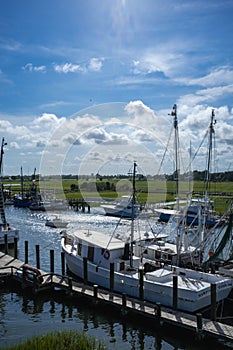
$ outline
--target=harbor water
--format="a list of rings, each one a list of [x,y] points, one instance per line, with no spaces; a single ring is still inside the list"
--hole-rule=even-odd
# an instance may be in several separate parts
[[[109,310],[98,308],[93,308],[88,302],[63,298],[59,291],[52,295],[45,293],[36,297],[25,293],[25,291],[0,285],[0,348],[4,348],[18,344],[35,335],[42,335],[52,331],[71,330],[83,331],[89,336],[99,339],[105,343],[107,349],[126,350],[130,349],[141,350],[154,349],[158,350],[183,349],[189,350],[206,349],[206,345],[194,343],[193,340],[172,330],[164,332],[156,330],[153,324],[146,324],[140,320],[134,320],[123,318]],[[36,266],[36,245],[40,245],[40,269],[49,272],[50,268],[50,249],[54,250],[55,266],[55,272],[61,273],[61,229],[56,229],[45,226],[46,217],[56,214],[55,213],[33,212],[26,208],[15,208],[11,206],[6,206],[6,217],[11,226],[19,229],[20,237],[18,244],[18,258],[24,261],[24,243],[28,240],[28,263]],[[93,230],[102,230],[110,237],[114,233],[122,237],[130,230],[130,224],[127,220],[119,221],[119,219],[106,217],[96,209],[92,209],[90,214],[68,210],[57,213],[59,217],[69,222],[67,231],[77,230],[81,227]],[[144,220],[144,228],[151,224]]]

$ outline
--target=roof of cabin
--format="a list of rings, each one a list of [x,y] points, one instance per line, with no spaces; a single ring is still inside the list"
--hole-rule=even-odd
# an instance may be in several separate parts
[[[72,236],[76,237],[94,246],[97,246],[105,249],[112,250],[117,249],[124,248],[125,243],[122,241],[116,238],[112,237],[112,238],[108,235],[104,233],[97,231],[84,230],[80,230],[72,233]]]

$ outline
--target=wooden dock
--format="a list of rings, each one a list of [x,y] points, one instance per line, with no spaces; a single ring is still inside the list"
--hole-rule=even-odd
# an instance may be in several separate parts
[[[66,275],[62,276],[54,273],[49,273],[39,270],[41,274],[43,278],[43,283],[39,282],[36,273],[33,279],[27,279],[23,273],[24,262],[2,252],[0,252],[0,281],[9,278],[16,281],[21,284],[22,288],[30,287],[34,293],[40,293],[41,291],[57,289],[64,290],[71,297],[82,297],[89,298],[95,304],[111,307],[120,310],[122,315],[137,315],[146,319],[152,320],[155,327],[162,327],[171,326],[181,330],[186,330],[194,335],[196,340],[201,340],[208,339],[230,343],[233,347],[233,327],[222,323],[202,318],[201,314],[195,315],[164,307],[159,304],[148,302],[127,296],[126,294],[114,293],[107,290],[101,289],[96,285],[93,286],[78,282]],[[32,267],[32,269],[38,270]]]

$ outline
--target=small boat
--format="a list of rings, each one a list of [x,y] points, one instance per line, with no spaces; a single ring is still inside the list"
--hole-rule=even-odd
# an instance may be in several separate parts
[[[2,165],[3,161],[4,147],[6,144],[4,138],[2,140],[1,150],[0,161],[0,214],[1,218],[0,229],[0,246],[6,245],[5,244],[5,237],[7,234],[7,242],[8,246],[10,246],[14,245],[16,239],[18,242],[19,236],[19,231],[16,229],[11,227],[7,221],[6,218],[5,211],[4,196],[3,192],[2,175]]]
[[[141,208],[139,203],[137,201],[134,205],[133,203],[133,199],[129,196],[125,195],[127,196],[122,196],[120,201],[118,203],[101,205],[101,208],[103,208],[106,216],[111,216],[131,219],[133,214],[134,219],[135,218],[139,215],[140,211]],[[134,210],[133,212],[133,208],[134,206]]]
[[[50,219],[48,218],[45,223],[45,226],[48,226],[54,228],[66,228],[68,224],[68,222],[64,221],[56,216],[55,218],[50,218]]]
[[[130,238],[124,242],[118,238],[106,234],[98,231],[93,231],[81,229],[72,233],[63,232],[61,242],[62,250],[64,253],[68,270],[81,279],[87,279],[89,283],[96,284],[104,288],[111,289],[116,292],[125,293],[130,296],[138,298],[143,294],[144,300],[156,303],[160,303],[165,306],[172,307],[173,303],[173,282],[176,277],[177,282],[178,294],[177,307],[181,310],[192,312],[208,307],[211,303],[211,292],[212,284],[216,284],[216,299],[218,302],[227,298],[233,287],[233,279],[214,274],[193,270],[178,266],[162,264],[157,264],[153,255],[151,259],[145,259],[135,248],[134,218],[132,215],[131,220]],[[135,175],[136,162],[134,165],[134,173]]]
[[[29,207],[30,210],[35,211],[45,211],[45,207],[43,201],[33,201]]]
[[[24,186],[24,180],[22,166],[21,168],[21,193],[17,194],[16,193],[13,197],[13,205],[16,207],[23,208],[27,208],[33,203],[33,199],[31,195],[30,191],[27,191],[26,193]]]
[[[66,202],[59,200],[47,200],[45,201],[41,200],[37,201],[34,201],[30,204],[29,209],[33,211],[51,211],[62,210],[66,210],[67,208],[68,207]]]
[[[215,226],[219,221],[213,210],[209,200],[208,202],[202,198],[192,198],[190,203],[183,211],[185,214],[185,219],[186,225],[191,226],[196,226],[205,224],[205,226],[209,228]],[[154,210],[159,216],[159,221],[167,223],[175,216],[179,214],[182,216],[182,209],[178,212],[176,209],[164,208],[155,208]],[[169,201],[166,206],[170,205]],[[174,203],[176,202],[171,202]]]

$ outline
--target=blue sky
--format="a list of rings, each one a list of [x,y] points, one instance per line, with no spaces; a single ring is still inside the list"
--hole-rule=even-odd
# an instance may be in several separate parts
[[[215,126],[216,153],[214,157],[215,171],[232,170],[233,100],[233,47],[232,43],[233,21],[233,2],[229,0],[184,1],[164,0],[73,0],[61,1],[7,0],[0,3],[0,136],[5,138],[8,144],[5,153],[3,174],[19,174],[21,165],[25,174],[32,174],[35,166],[40,173],[119,173],[127,171],[133,160],[137,161],[142,172],[156,174],[160,166],[172,127],[172,118],[167,115],[177,103],[181,149],[184,165],[183,170],[187,168],[190,143],[193,155],[200,146],[200,155],[192,165],[192,170],[205,168],[206,144],[202,141],[209,124],[212,108],[214,108],[217,122]],[[172,172],[172,150],[170,156],[161,169],[165,172]]]

